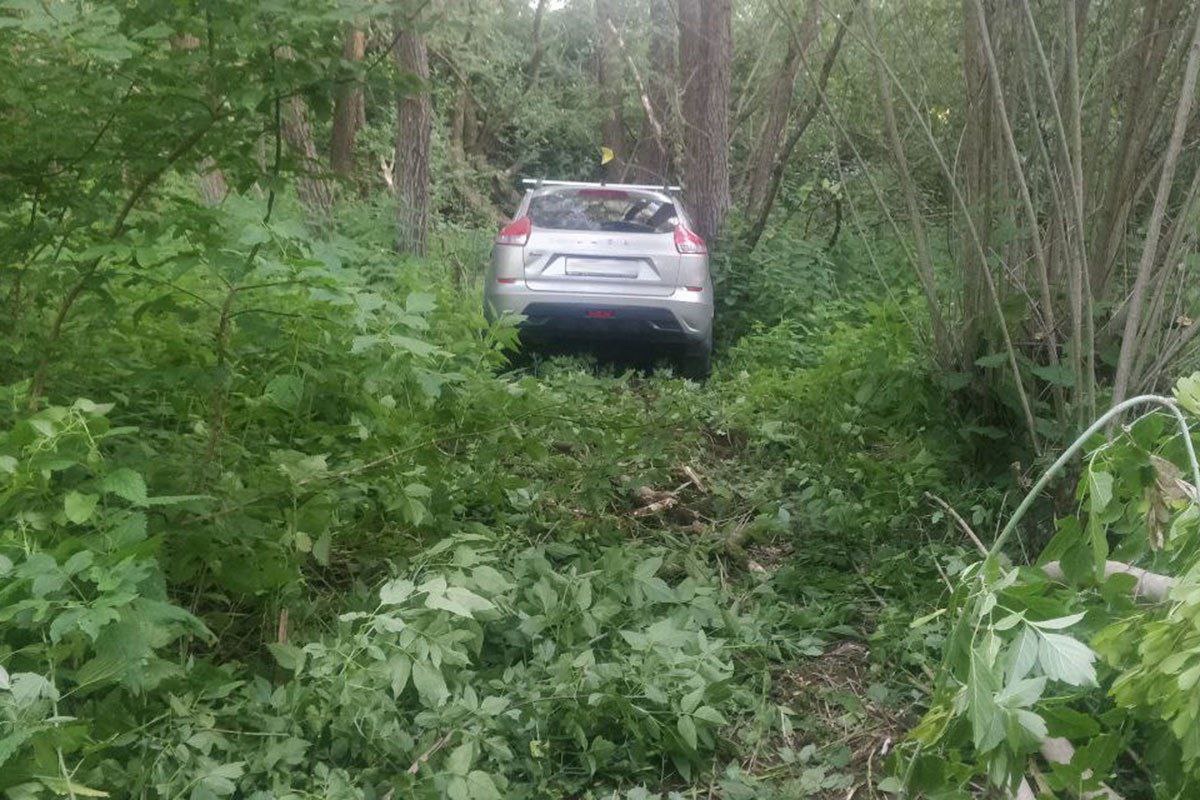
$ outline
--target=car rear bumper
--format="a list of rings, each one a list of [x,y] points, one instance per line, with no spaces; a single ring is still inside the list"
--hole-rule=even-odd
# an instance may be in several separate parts
[[[561,338],[630,339],[648,342],[678,343],[701,342],[708,339],[712,331],[713,313],[711,286],[705,286],[701,293],[680,289],[668,297],[589,295],[562,293],[533,292],[518,284],[508,285],[494,284],[484,298],[485,314],[490,321],[507,313],[525,316],[521,324],[523,334],[536,338]]]

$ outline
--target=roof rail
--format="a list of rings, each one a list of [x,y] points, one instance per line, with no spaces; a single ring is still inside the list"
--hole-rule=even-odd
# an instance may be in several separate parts
[[[665,192],[669,193],[681,191],[681,187],[672,185],[628,184],[553,180],[522,178],[522,184],[529,187],[538,188],[545,186],[596,187]]]

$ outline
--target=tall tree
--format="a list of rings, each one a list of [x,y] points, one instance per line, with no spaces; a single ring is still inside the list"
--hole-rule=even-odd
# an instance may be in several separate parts
[[[710,240],[720,233],[730,206],[728,151],[728,107],[730,87],[732,48],[732,23],[731,0],[679,0],[679,54],[681,79],[683,86],[682,116],[684,121],[686,194],[698,234]]]
[[[622,110],[624,93],[624,65],[621,56],[618,29],[620,19],[617,10],[618,0],[595,0],[596,23],[595,56],[597,80],[603,109],[603,119],[601,129],[603,144],[612,150],[616,160],[609,168],[610,174],[618,174],[627,154]]]
[[[396,24],[401,26],[394,49],[395,66],[401,71],[415,75],[421,84],[417,91],[399,96],[398,101],[394,171],[394,182],[397,204],[397,227],[396,246],[399,253],[422,255],[426,252],[429,217],[429,164],[432,118],[431,104],[427,86],[429,75],[428,57],[424,38],[404,21],[397,19]]]
[[[637,166],[644,180],[668,183],[671,179],[672,155],[671,150],[677,111],[674,106],[677,69],[677,52],[674,13],[671,0],[650,0],[650,12],[649,74],[646,82],[644,102],[646,106],[646,114],[637,148]]]
[[[310,123],[308,106],[302,94],[293,91],[284,102],[282,112],[282,135],[298,166],[298,176],[296,186],[297,193],[315,225],[323,225],[327,222],[332,209],[333,197],[332,189],[318,155]],[[294,61],[297,55],[289,45],[278,49],[278,57],[285,61]]]
[[[768,188],[771,169],[777,157],[792,103],[796,80],[802,65],[807,64],[807,54],[819,31],[822,0],[809,0],[804,17],[797,28],[788,9],[784,11],[788,42],[783,62],[768,90],[766,109],[756,146],[751,155],[751,164],[746,183],[746,208],[752,212],[760,207],[764,200]]]
[[[341,79],[337,84],[335,91],[330,156],[331,169],[342,178],[350,178],[353,169],[355,143],[363,113],[363,87],[357,79]],[[342,56],[344,62],[353,65],[363,60],[365,49],[365,33],[360,26],[352,24],[347,26]]]

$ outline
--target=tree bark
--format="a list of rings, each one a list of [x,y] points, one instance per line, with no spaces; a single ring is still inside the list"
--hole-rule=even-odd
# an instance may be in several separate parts
[[[821,0],[809,0],[805,15],[798,31],[788,29],[789,40],[784,62],[771,86],[767,101],[766,113],[753,156],[747,184],[746,199],[747,210],[752,213],[759,208],[764,201],[772,168],[779,152],[779,147],[791,108],[796,79],[802,66],[807,63],[807,54],[820,28]]]
[[[732,48],[731,0],[679,0],[680,63],[683,86],[683,114],[686,144],[685,159],[686,192],[693,221],[698,233],[707,239],[715,239],[722,230],[730,205],[728,153],[728,110]]]
[[[542,39],[542,26],[548,0],[538,0],[534,15],[532,30],[532,52],[527,68],[525,86],[526,90],[532,89],[537,80],[540,67],[544,52],[544,47]]]
[[[1127,395],[1133,365],[1142,341],[1139,332],[1146,292],[1156,260],[1159,239],[1177,165],[1197,88],[1197,75],[1200,70],[1200,14],[1198,14],[1191,39],[1180,96],[1176,107],[1172,131],[1165,156],[1144,243],[1128,305],[1113,391],[1113,404],[1120,403]]]
[[[876,58],[877,77],[881,107],[886,136],[893,158],[904,195],[916,252],[914,265],[926,302],[932,328],[936,358],[941,365],[949,365],[952,349],[941,312],[934,269],[924,224],[924,216],[909,166],[903,143],[900,137],[894,111],[889,76],[881,61]],[[873,0],[865,0],[864,5],[864,16],[870,39],[874,42],[878,42],[874,23]]]
[[[597,82],[604,114],[601,128],[602,144],[613,151],[614,159],[606,168],[607,174],[620,174],[627,154],[622,110],[623,102],[624,66],[617,40],[620,23],[616,11],[616,0],[595,0],[595,8],[597,29],[595,41],[595,58]]]
[[[672,164],[671,150],[676,118],[674,103],[677,69],[677,56],[674,20],[671,0],[650,0],[650,33],[649,56],[650,69],[647,81],[646,99],[649,109],[642,125],[642,133],[638,143],[637,165],[643,180],[669,184]]]
[[[826,54],[815,87],[815,96],[798,116],[772,168],[770,178],[763,201],[757,210],[756,220],[744,239],[748,250],[753,251],[764,232],[779,191],[787,165],[798,143],[819,111],[828,81],[847,31],[853,19],[857,6],[853,6],[840,22],[834,40]]]
[[[312,221],[321,227],[326,224],[332,209],[333,196],[330,184],[322,173],[324,169],[318,156],[308,117],[308,108],[303,96],[293,92],[283,102],[282,127],[283,139],[300,166],[296,184],[297,193],[301,202],[309,212]],[[278,55],[281,60],[294,60],[296,56],[291,47],[279,47]]]
[[[363,112],[364,98],[362,84],[357,79],[338,83],[335,90],[330,157],[331,169],[343,179],[350,179],[353,171],[355,142]],[[352,25],[347,28],[342,56],[343,61],[351,63],[362,62],[365,50],[365,34],[361,27]]]
[[[398,97],[395,157],[393,168],[397,208],[397,227],[396,248],[401,254],[422,255],[426,254],[429,219],[429,162],[432,120],[431,103],[426,85],[429,78],[428,56],[423,36],[405,27],[398,35],[394,53],[395,64],[400,71],[416,75],[422,84],[416,93]]]

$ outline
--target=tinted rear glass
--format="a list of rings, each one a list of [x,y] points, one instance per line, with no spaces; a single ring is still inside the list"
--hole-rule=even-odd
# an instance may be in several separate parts
[[[535,227],[554,229],[642,233],[670,233],[678,223],[677,212],[673,203],[648,194],[626,190],[597,187],[563,189],[536,195],[531,199],[528,214]]]

